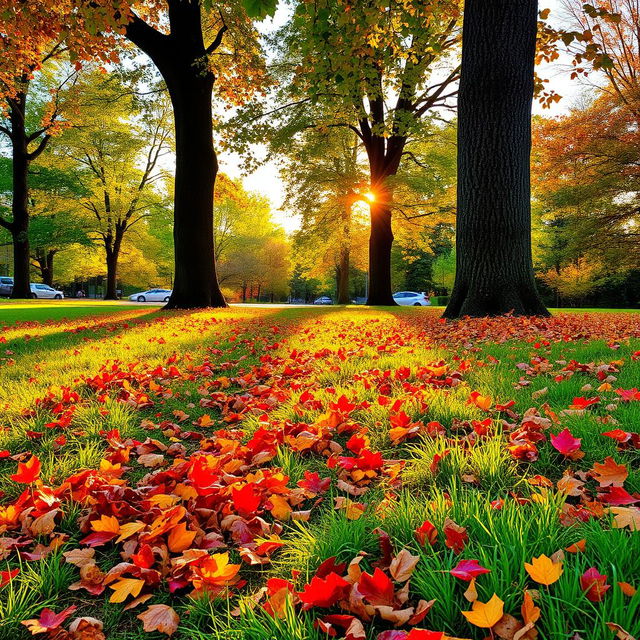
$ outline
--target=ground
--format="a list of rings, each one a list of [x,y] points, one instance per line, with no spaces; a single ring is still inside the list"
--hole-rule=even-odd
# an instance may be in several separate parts
[[[435,309],[235,308],[217,311],[164,312],[152,306],[71,304],[0,305],[0,561],[0,638],[42,637],[99,640],[97,622],[75,620],[85,615],[100,620],[108,640],[155,638],[268,640],[379,637],[383,640],[442,638],[409,630],[427,629],[462,638],[522,638],[608,640],[620,634],[640,635],[640,435],[640,315],[631,313],[557,313],[549,321],[508,318],[444,323]],[[57,613],[76,606],[56,620],[41,615],[45,606]]]

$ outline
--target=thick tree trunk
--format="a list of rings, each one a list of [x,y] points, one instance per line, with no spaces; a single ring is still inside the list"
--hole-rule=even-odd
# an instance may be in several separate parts
[[[13,271],[14,283],[11,298],[30,298],[30,253],[28,233],[29,225],[28,196],[28,184],[29,158],[26,139],[25,118],[26,92],[20,94],[11,102],[10,115],[12,135],[12,219],[10,231],[12,236],[13,248]]]
[[[386,201],[372,203],[370,207],[371,226],[369,244],[369,253],[368,294],[367,305],[396,305],[392,296],[391,279],[391,254],[393,239],[391,210]]]
[[[196,75],[189,81],[182,80],[177,86],[173,83],[169,85],[174,108],[176,136],[176,162],[174,223],[175,273],[173,292],[166,308],[225,307],[226,303],[218,283],[215,264],[213,236],[213,201],[214,185],[218,167],[213,145],[211,98],[213,79]]]
[[[461,78],[458,102],[458,198],[456,239],[457,247],[457,267],[454,288],[444,317],[493,316],[511,312],[518,315],[549,315],[536,290],[532,265],[531,244],[530,179],[531,123],[538,2],[533,0],[465,0]]]
[[[126,35],[152,58],[166,82],[173,105],[176,139],[176,165],[174,201],[174,225],[175,275],[173,292],[166,308],[224,307],[226,303],[220,289],[216,273],[213,234],[213,202],[214,184],[218,168],[213,142],[211,101],[214,75],[206,69],[207,52],[203,39],[200,2],[187,2],[180,0],[168,0],[170,35],[162,35],[136,17],[128,24]]]
[[[118,264],[124,230],[116,229],[115,237],[105,240],[105,247],[107,274],[106,283],[106,290],[104,300],[117,300],[117,286]]]
[[[350,285],[349,273],[350,265],[350,249],[348,245],[343,245],[340,250],[340,260],[337,272],[337,290],[338,304],[345,305],[350,303]]]

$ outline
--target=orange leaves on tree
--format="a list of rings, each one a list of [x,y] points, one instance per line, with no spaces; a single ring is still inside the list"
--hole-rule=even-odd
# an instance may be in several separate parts
[[[546,585],[550,585],[554,583],[559,579],[563,572],[563,567],[561,562],[555,562],[550,558],[543,554],[538,557],[534,557],[530,563],[525,563],[524,565],[527,572],[531,578],[540,584]]]
[[[34,454],[25,462],[19,462],[16,473],[10,475],[10,479],[16,482],[26,484],[30,484],[36,481],[39,477],[41,470],[41,462]]]
[[[497,624],[504,614],[504,603],[495,593],[488,602],[484,603],[478,600],[472,603],[472,611],[462,611],[462,613],[469,622],[474,625],[481,628],[490,628]]]

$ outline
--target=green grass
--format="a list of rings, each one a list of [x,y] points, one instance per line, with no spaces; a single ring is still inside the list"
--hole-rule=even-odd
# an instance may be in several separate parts
[[[0,559],[0,570],[21,567],[20,575],[0,591],[0,640],[30,637],[19,621],[37,616],[44,605],[58,610],[75,603],[79,614],[101,618],[108,640],[160,640],[161,634],[145,634],[135,616],[149,604],[166,603],[174,607],[182,619],[173,639],[324,640],[313,621],[326,611],[289,610],[284,618],[273,618],[246,600],[274,576],[288,578],[300,571],[299,589],[328,556],[347,563],[363,552],[362,569],[372,571],[380,555],[377,529],[389,534],[395,553],[404,548],[421,557],[410,583],[410,597],[437,601],[421,626],[476,640],[487,634],[469,625],[459,612],[471,608],[462,595],[467,585],[447,572],[462,558],[475,558],[492,572],[478,578],[479,599],[485,601],[495,592],[505,601],[505,611],[518,616],[524,589],[537,587],[524,571],[524,563],[541,554],[550,555],[583,538],[587,541],[585,554],[566,554],[563,575],[555,585],[538,588],[542,617],[537,626],[541,640],[564,640],[576,633],[589,640],[611,640],[604,623],[614,620],[632,634],[640,634],[640,595],[624,597],[615,582],[626,581],[640,588],[640,533],[612,528],[607,517],[565,526],[558,517],[568,499],[553,489],[543,492],[527,481],[538,473],[556,483],[566,469],[584,473],[608,455],[629,468],[627,491],[640,491],[640,450],[617,451],[616,443],[600,433],[616,426],[637,432],[640,421],[640,402],[618,403],[615,391],[596,391],[601,382],[591,370],[556,380],[569,360],[600,365],[623,359],[612,388],[640,386],[640,360],[631,357],[640,347],[640,338],[627,339],[638,323],[634,316],[577,319],[573,309],[566,322],[604,327],[605,334],[615,322],[621,333],[587,341],[558,339],[536,346],[536,332],[498,343],[476,334],[459,336],[455,325],[440,325],[435,309],[300,308],[252,308],[166,313],[149,306],[39,301],[24,303],[0,302],[1,343],[0,348],[0,447],[13,455],[32,450],[42,460],[42,478],[55,486],[82,469],[97,469],[107,450],[106,432],[115,429],[135,443],[151,438],[168,445],[180,443],[188,455],[199,448],[198,440],[173,438],[155,426],[183,411],[189,416],[180,426],[210,436],[214,429],[232,428],[215,408],[199,406],[205,384],[228,380],[219,387],[241,399],[252,388],[273,387],[283,392],[277,401],[247,415],[241,424],[246,439],[259,428],[263,412],[274,425],[284,421],[318,424],[341,395],[370,405],[353,412],[350,419],[370,439],[370,448],[404,464],[399,485],[376,479],[364,495],[350,498],[368,505],[360,519],[348,520],[344,511],[334,509],[334,498],[347,496],[337,486],[338,469],[328,468],[326,455],[300,453],[283,442],[266,466],[283,470],[293,488],[308,470],[332,478],[331,490],[314,505],[308,522],[285,521],[281,535],[286,544],[265,567],[242,566],[241,575],[248,583],[230,600],[171,595],[163,584],[148,603],[127,613],[117,604],[67,588],[79,578],[77,568],[60,562],[60,551],[31,563],[11,553]],[[544,402],[561,418],[549,431],[556,433],[565,427],[582,440],[583,459],[568,461],[546,442],[539,444],[540,458],[532,463],[514,460],[507,448],[509,434],[526,411],[535,408],[544,413]],[[168,394],[153,396],[154,406],[139,408],[120,400],[117,390],[95,391],[86,381],[112,369],[150,372],[174,359],[181,372],[208,361],[212,373],[160,381]],[[397,401],[412,421],[441,422],[447,435],[418,437],[394,446],[389,436],[391,405]],[[492,414],[489,437],[471,438],[469,424],[488,415],[467,402],[471,390],[491,396],[493,403],[513,400],[515,416]],[[67,501],[56,531],[69,537],[61,551],[77,548],[86,504]],[[579,587],[579,576],[591,565],[607,576],[612,587],[603,604],[589,603]],[[66,387],[80,396],[70,428],[47,428],[56,417],[44,397],[60,398]],[[460,383],[451,386],[432,384],[421,390],[417,370],[441,361],[460,373]],[[460,557],[444,546],[442,527],[447,517],[467,528],[469,543]],[[9,479],[17,462],[0,457],[0,507],[16,498],[24,488]],[[601,404],[582,415],[563,415],[575,396],[601,395]],[[437,545],[419,546],[413,531],[427,519],[440,531]],[[123,478],[129,485],[144,484],[149,472],[132,455]],[[106,570],[121,561],[120,548],[112,544],[98,550],[99,565]],[[518,365],[544,356],[550,368],[530,377]],[[260,380],[247,383],[243,376],[275,362]],[[299,398],[308,390],[319,406],[300,407]],[[389,625],[364,624],[369,639]],[[200,429],[192,423],[207,414],[214,424]],[[344,448],[351,431],[335,435],[334,442]],[[443,456],[434,471],[431,465],[436,454]],[[63,433],[67,440],[62,447],[55,440]],[[395,374],[408,367],[408,378]]]

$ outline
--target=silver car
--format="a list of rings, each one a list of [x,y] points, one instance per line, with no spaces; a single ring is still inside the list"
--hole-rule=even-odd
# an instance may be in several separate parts
[[[157,289],[151,289],[146,291],[135,293],[129,296],[129,301],[144,302],[168,302],[173,290]]]
[[[36,299],[64,299],[64,294],[61,290],[57,290],[50,286],[45,284],[34,283],[30,283],[31,298]]]
[[[405,306],[429,306],[431,303],[424,293],[420,293],[408,291],[401,291],[393,294],[393,299],[398,305]]]

